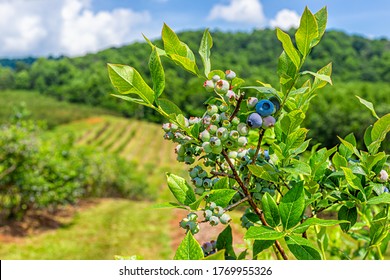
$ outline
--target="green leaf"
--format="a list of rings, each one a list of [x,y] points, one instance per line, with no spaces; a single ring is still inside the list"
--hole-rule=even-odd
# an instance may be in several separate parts
[[[253,259],[255,259],[258,254],[267,249],[273,245],[275,241],[273,240],[255,240],[253,244]]]
[[[279,206],[279,210],[281,217],[282,223],[285,229],[289,229],[293,227],[299,223],[303,214],[305,207],[304,189],[302,184],[298,184],[289,190],[283,197],[280,202]]]
[[[325,227],[330,226],[334,226],[343,223],[349,223],[349,221],[345,220],[327,220],[316,218],[309,218],[304,221],[304,222],[293,229],[293,232],[297,234],[301,234],[305,232],[310,226],[321,226]]]
[[[248,165],[249,170],[251,171],[253,175],[264,180],[271,182],[278,182],[278,173],[274,168],[274,167],[269,164],[266,164],[261,166],[255,165]]]
[[[159,99],[158,102],[159,108],[163,111],[168,115],[174,119],[177,117],[175,116],[181,115],[183,114],[179,107],[174,103],[167,99]]]
[[[305,128],[299,128],[299,129],[291,133],[287,136],[286,142],[286,146],[285,150],[289,150],[291,149],[293,150],[299,147],[305,141],[308,130]]]
[[[371,138],[372,142],[369,146],[368,149],[370,153],[376,153],[380,147],[381,142],[384,140],[387,134],[390,130],[390,113],[386,115],[385,115],[375,122],[371,131]]]
[[[188,56],[187,55],[187,50],[186,46],[182,43],[176,34],[168,25],[164,23],[162,31],[162,39],[166,53],[169,55],[175,54],[184,57]]]
[[[306,57],[310,50],[313,40],[317,39],[319,35],[318,30],[318,25],[316,20],[314,16],[310,10],[306,7],[301,17],[300,24],[295,35],[296,43],[299,50],[303,56],[304,57]]]
[[[191,58],[181,56],[176,54],[171,54],[170,57],[174,62],[186,70],[193,74],[198,75],[199,74],[199,70],[197,66],[195,61],[190,59]]]
[[[263,226],[251,226],[247,231],[244,237],[245,239],[264,240],[276,240],[281,238],[285,236],[285,232],[279,232],[269,227]]]
[[[300,67],[301,60],[298,52],[296,48],[295,48],[289,35],[278,28],[276,28],[277,33],[277,37],[282,44],[284,50],[287,55],[291,60],[297,69],[301,68]]]
[[[187,209],[187,208],[180,204],[172,202],[168,202],[164,203],[161,203],[155,204],[151,206],[151,209],[169,209],[176,208],[183,209]]]
[[[370,245],[372,246],[380,244],[386,237],[389,233],[388,224],[387,213],[387,209],[384,209],[376,215],[375,216],[371,224],[370,231],[370,240],[371,238]]]
[[[371,114],[377,119],[379,119],[379,118],[376,112],[372,103],[356,95],[355,96],[357,97],[361,104],[363,104],[366,108],[370,110]]]
[[[326,30],[327,20],[328,15],[327,13],[327,9],[328,8],[324,7],[316,13],[314,15],[318,25],[318,34],[319,34],[317,38],[313,40],[311,44],[311,48],[317,45],[320,41]]]
[[[213,189],[215,190],[220,189],[225,189],[229,188],[229,179],[228,177],[224,177],[220,179],[213,185]]]
[[[390,204],[390,194],[388,193],[384,193],[380,195],[370,198],[367,202],[367,204],[373,205],[380,204]]]
[[[225,250],[225,258],[228,259],[237,259],[237,257],[234,251],[233,246],[233,239],[232,230],[229,224],[219,235],[217,239],[216,249],[217,247],[218,251],[220,250]]]
[[[167,180],[168,186],[172,193],[175,197],[181,204],[186,205],[188,206],[196,201],[195,193],[194,192],[191,186],[188,185],[185,179],[179,176],[169,173],[167,173]]]
[[[122,95],[110,94],[113,96],[124,100],[127,101],[139,104],[146,106],[150,106],[151,105],[142,100],[143,99],[133,98],[127,95]]]
[[[323,81],[332,85],[333,85],[331,78],[329,75],[317,73],[310,71],[304,71],[303,70],[302,75],[309,74],[321,81]]]
[[[373,126],[371,124],[370,127],[369,125],[365,131],[364,138],[365,147],[366,145],[367,149],[372,142],[371,135],[371,134]]]
[[[307,239],[297,236],[286,236],[285,239],[287,245],[293,255],[299,260],[321,260],[321,255],[317,248],[314,247]]]
[[[311,169],[310,165],[302,161],[294,159],[291,159],[290,164],[291,165],[280,169],[294,175],[298,176],[301,175],[311,175]]]
[[[132,67],[126,65],[114,64],[108,64],[108,71],[111,82],[116,89],[122,94],[128,94],[133,93],[138,95],[145,103],[152,104],[154,101],[154,92],[146,83],[138,72]]]
[[[346,220],[350,222],[349,224],[345,223],[340,224],[340,228],[345,232],[346,232],[356,223],[357,219],[357,209],[356,207],[348,208],[348,207],[344,205],[339,209],[338,216],[338,220]]]
[[[336,152],[333,157],[332,160],[332,162],[336,170],[340,170],[341,167],[347,167],[348,163],[346,159],[338,152]]]
[[[223,71],[219,70],[213,70],[208,74],[207,78],[212,80],[213,76],[217,75],[221,77],[219,78],[223,78],[225,77],[225,73]]]
[[[163,67],[160,58],[160,56],[158,55],[156,47],[152,47],[152,52],[149,59],[149,67],[153,84],[153,89],[155,93],[155,99],[156,99],[163,93],[165,86],[165,75]]]
[[[347,182],[349,186],[350,186],[354,189],[361,191],[365,198],[365,193],[361,182],[359,178],[359,177],[356,176],[350,168],[345,167],[341,167],[341,168],[343,171]]]
[[[204,256],[203,251],[200,245],[194,237],[192,236],[191,231],[188,231],[185,237],[178,247],[174,257],[173,259],[176,260],[199,260],[203,258]]]
[[[332,73],[332,63],[329,63],[318,71],[317,72],[318,75],[320,75],[319,77],[315,76],[314,76],[315,78],[313,84],[312,90],[318,89],[322,88],[328,84],[328,81],[318,78],[324,76],[325,76],[330,78]]]
[[[299,110],[294,110],[290,112],[286,115],[280,120],[280,124],[283,132],[286,135],[288,135],[297,129],[301,124],[305,118],[305,113],[302,111],[298,109]]]
[[[223,208],[226,207],[237,192],[236,190],[230,189],[217,189],[211,191],[207,199],[208,202],[215,202],[216,204],[217,205],[223,207]]]
[[[156,48],[156,50],[159,56],[167,56],[166,52],[164,52],[166,51],[156,46],[143,34],[142,34],[145,40],[149,45],[152,48]]]
[[[206,29],[204,33],[200,44],[199,53],[202,59],[204,67],[204,72],[206,77],[207,77],[211,70],[211,61],[210,59],[211,53],[210,49],[212,48],[213,44],[212,38],[208,29]]]
[[[269,226],[274,227],[278,226],[280,223],[280,216],[278,207],[275,201],[272,196],[268,193],[265,193],[262,198],[262,206],[264,215],[266,220],[269,225]]]

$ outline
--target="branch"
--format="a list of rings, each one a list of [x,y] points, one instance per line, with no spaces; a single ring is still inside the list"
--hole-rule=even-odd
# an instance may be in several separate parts
[[[249,198],[246,195],[245,197],[235,203],[230,205],[223,210],[228,211],[245,202],[248,201]]]
[[[222,150],[222,154],[229,165],[233,173],[235,179],[241,188],[244,193],[247,198],[248,196],[248,201],[251,207],[259,218],[264,226],[269,226],[265,219],[263,211],[258,208],[258,207],[252,198],[250,193],[248,189],[245,185],[244,183],[239,176],[235,168],[225,150]],[[275,245],[282,256],[286,261],[288,258],[283,249],[280,243],[276,240]]]
[[[233,178],[233,179],[235,178],[234,175],[223,172],[212,171],[210,172],[212,175],[219,176]]]

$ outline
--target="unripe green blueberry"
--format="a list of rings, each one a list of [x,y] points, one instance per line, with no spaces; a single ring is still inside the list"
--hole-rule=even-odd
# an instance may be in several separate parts
[[[195,221],[189,220],[186,225],[186,228],[190,230],[191,232],[196,228],[197,224]]]
[[[262,126],[263,120],[262,122],[262,117],[257,113],[253,113],[248,116],[247,123],[250,128],[259,128]]]
[[[238,145],[238,146],[243,147],[245,147],[247,145],[248,141],[247,137],[243,136],[240,136],[237,141]]]
[[[214,90],[215,85],[214,84],[213,80],[206,80],[203,85],[205,88],[207,92],[213,92]]]
[[[221,145],[221,140],[217,137],[211,137],[210,140],[210,144],[213,148],[216,147],[220,147]]]
[[[194,235],[198,233],[200,231],[200,227],[199,224],[196,224],[195,227],[194,226],[191,230],[191,233]]]
[[[177,161],[180,162],[184,162],[184,156],[182,156],[178,155],[176,158]]]
[[[258,99],[255,97],[249,97],[247,100],[247,107],[250,109],[254,108],[258,102]]]
[[[165,123],[162,125],[162,129],[166,132],[169,132],[171,129],[171,124],[169,123]]]
[[[234,117],[231,122],[231,123],[233,126],[237,126],[240,122],[240,119],[238,117]]]
[[[238,131],[240,135],[244,136],[248,135],[249,131],[249,128],[247,124],[243,123],[239,123],[237,126],[237,131]]]
[[[227,112],[224,112],[220,114],[220,117],[222,121],[224,120],[228,120],[229,118],[226,113]]]
[[[222,122],[222,126],[226,128],[230,128],[231,126],[231,124],[229,120],[223,120]]]
[[[229,108],[229,106],[225,104],[221,104],[219,107],[219,111],[222,112],[226,112]]]
[[[230,86],[228,81],[220,79],[216,82],[214,87],[215,91],[219,94],[226,94],[229,90]]]
[[[238,154],[237,151],[230,151],[228,154],[229,158],[232,159],[236,159]]]
[[[188,214],[187,217],[189,220],[196,221],[198,217],[198,215],[196,213],[192,212]]]
[[[225,211],[224,210],[221,206],[218,206],[214,208],[213,212],[215,216],[220,217],[224,214]]]
[[[238,140],[238,139],[240,136],[239,132],[236,130],[232,130],[231,132],[230,130],[229,138],[234,141]]]
[[[221,78],[219,75],[215,75],[212,77],[212,81],[215,83],[218,82]]]
[[[195,158],[192,156],[185,156],[184,158],[184,162],[188,165],[190,165],[194,163],[195,162]]]
[[[209,209],[212,210],[214,210],[217,206],[215,202],[211,202],[209,205]]]
[[[274,104],[270,101],[266,99],[261,99],[256,105],[256,111],[260,116],[265,117],[270,115],[274,113],[275,108]]]
[[[229,90],[228,91],[225,96],[226,101],[231,102],[229,103],[233,103],[236,99],[237,98],[235,93],[233,92],[235,91]]]
[[[179,226],[184,229],[188,228],[187,227],[187,223],[188,225],[189,220],[188,218],[184,218],[180,221]]]
[[[219,218],[215,216],[211,216],[209,220],[211,226],[215,226],[219,224]]]
[[[237,148],[237,141],[236,141],[229,139],[224,142],[226,143],[224,143],[226,147],[232,150],[233,150]]]
[[[201,172],[200,170],[198,176],[202,179],[206,178],[208,175],[207,171],[206,171],[202,169]]]
[[[185,154],[185,149],[183,145],[180,144],[176,146],[175,149],[175,153],[180,156],[184,156]]]
[[[253,158],[256,152],[256,150],[252,148],[251,148],[247,150],[247,155],[251,158]]]
[[[209,220],[212,215],[213,217],[213,213],[212,210],[208,209],[204,211],[204,216],[207,221]]]
[[[198,195],[203,195],[204,191],[205,193],[205,188],[203,187],[196,187],[195,189],[195,193]]]
[[[382,182],[386,182],[388,180],[389,176],[387,172],[385,170],[381,170],[379,174],[379,181]]]
[[[192,156],[194,154],[195,150],[193,147],[186,147],[185,150],[185,155],[188,156]]]
[[[216,124],[220,122],[221,118],[219,114],[217,113],[216,113],[212,115],[211,118],[211,123]]]
[[[262,196],[262,194],[257,192],[258,193],[253,193],[252,197],[257,200],[261,201],[262,199],[263,194]]]
[[[234,71],[230,70],[226,70],[225,73],[226,75],[225,76],[226,80],[230,81],[232,80],[236,77],[236,73]]]
[[[198,176],[198,169],[196,168],[197,166],[193,168],[192,167],[189,171],[189,174],[191,178],[194,178]]]
[[[221,154],[223,149],[222,144],[221,146],[217,146],[212,148],[212,153],[215,154]]]
[[[199,177],[194,177],[192,181],[196,187],[202,187],[203,185],[203,180]]]
[[[174,135],[170,130],[168,133],[167,131],[164,135],[164,139],[169,140],[175,139],[174,138],[175,136]]]
[[[215,135],[218,128],[218,126],[211,124],[213,125],[209,125],[208,130],[211,135]]]
[[[199,135],[199,139],[200,138],[202,142],[208,142],[210,139],[210,132],[207,130],[202,131]]]
[[[228,139],[229,135],[228,131],[225,127],[221,127],[217,129],[216,136],[222,141],[226,141],[224,140]]]
[[[265,129],[269,128],[274,126],[276,122],[275,118],[272,116],[268,116],[263,118],[263,122],[262,127]]]
[[[245,149],[240,151],[239,151],[237,155],[237,158],[241,159],[240,160],[246,156],[248,152],[249,151]]]
[[[231,221],[231,217],[226,213],[222,214],[224,215],[220,215],[222,216],[219,218],[221,223],[223,224],[227,224]]]
[[[210,188],[212,185],[212,180],[208,178],[207,178],[203,180],[203,187],[206,188]]]
[[[214,114],[218,113],[218,107],[215,105],[209,105],[207,108],[207,113],[211,116]]]
[[[211,153],[212,151],[212,147],[209,142],[204,142],[203,144],[202,142],[202,147],[204,152],[207,154]]]

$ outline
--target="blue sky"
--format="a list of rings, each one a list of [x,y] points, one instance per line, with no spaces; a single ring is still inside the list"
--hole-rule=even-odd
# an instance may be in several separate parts
[[[328,29],[342,30],[351,34],[358,34],[371,38],[390,37],[390,0],[305,0],[217,0],[213,1],[199,0],[186,1],[182,0],[110,0],[0,0],[0,57],[15,57],[61,55],[76,56],[114,46],[119,46],[142,39],[142,33],[151,38],[155,38],[159,36],[163,21],[177,31],[210,28],[211,30],[248,31],[255,29],[279,27],[285,29],[297,26],[301,12],[306,5],[314,12],[327,5],[329,14]]]

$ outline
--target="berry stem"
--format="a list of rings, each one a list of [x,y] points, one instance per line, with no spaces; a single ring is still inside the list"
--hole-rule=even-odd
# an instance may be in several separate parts
[[[235,109],[229,119],[229,121],[230,123],[237,114],[240,108],[241,103],[244,97],[244,92],[242,93],[240,93],[240,95],[238,99],[236,104]]]
[[[225,159],[230,167],[233,173],[235,179],[244,193],[247,198],[248,196],[248,201],[251,207],[259,218],[264,226],[269,226],[265,219],[263,211],[260,209],[258,207],[254,201],[248,189],[244,183],[239,176],[234,166],[225,150],[222,150],[222,154]],[[288,258],[285,252],[280,243],[276,240],[275,245],[282,256],[284,260],[287,260]]]
[[[247,196],[245,196],[245,197],[235,203],[230,205],[223,210],[228,211],[247,201],[248,201],[249,197]]]

